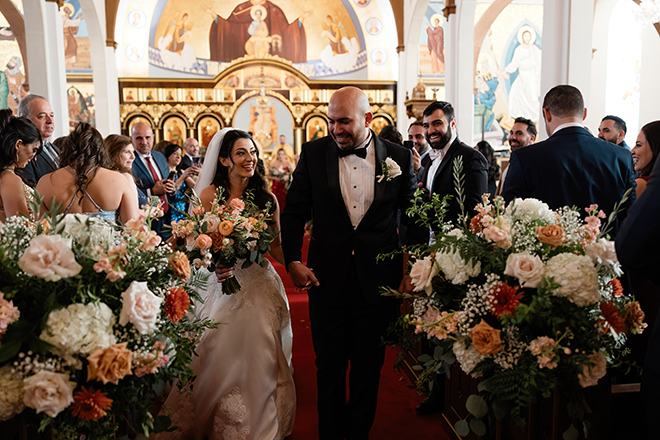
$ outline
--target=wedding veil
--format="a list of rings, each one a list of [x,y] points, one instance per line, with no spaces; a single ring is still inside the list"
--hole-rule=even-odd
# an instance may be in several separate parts
[[[235,129],[231,127],[223,129],[214,135],[208,147],[204,158],[204,162],[202,168],[195,185],[195,191],[198,196],[203,189],[211,185],[215,177],[217,167],[219,158],[219,153],[225,134]]]

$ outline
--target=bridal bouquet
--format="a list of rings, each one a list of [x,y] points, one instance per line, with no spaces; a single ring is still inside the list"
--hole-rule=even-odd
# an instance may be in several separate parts
[[[488,415],[501,418],[509,413],[514,421],[521,422],[521,410],[540,397],[549,397],[556,387],[570,397],[569,412],[573,423],[579,423],[582,388],[594,385],[605,375],[607,363],[614,363],[623,350],[627,335],[641,333],[646,326],[639,303],[624,295],[618,277],[622,274],[613,243],[602,236],[601,221],[606,215],[594,205],[587,208],[584,221],[576,209],[564,207],[553,212],[546,204],[534,199],[516,199],[507,206],[500,196],[491,205],[485,195],[473,218],[463,217],[462,225],[430,220],[429,212],[440,211],[440,220],[448,203],[437,198],[433,202],[413,208],[436,233],[436,242],[431,246],[422,246],[412,251],[413,312],[401,318],[401,324],[411,329],[407,339],[414,338],[414,333],[428,337],[436,346],[433,356],[423,355],[420,381],[431,381],[437,375],[448,372],[450,366],[456,362],[465,373],[482,379],[479,385],[480,395],[471,395],[467,401],[467,409],[475,418],[459,421],[455,428],[461,436],[469,435],[470,429],[477,435],[485,435],[486,427],[482,418]],[[571,424],[564,438],[573,438],[577,428]],[[411,295],[389,292],[406,298]]]
[[[0,226],[0,419],[18,425],[17,416],[44,429],[49,425],[56,439],[79,439],[82,434],[93,439],[113,439],[120,424],[130,437],[142,432],[147,438],[150,431],[158,432],[170,426],[167,417],[153,417],[154,401],[168,381],[179,377],[184,381],[194,374],[189,366],[196,345],[205,329],[213,325],[211,321],[197,319],[189,309],[190,297],[197,298],[192,287],[205,281],[199,278],[190,280],[190,269],[186,255],[160,244],[160,238],[143,223],[143,219],[128,222],[126,228],[120,229],[96,218],[83,215],[48,216],[37,223],[22,217],[12,217]]]
[[[241,199],[235,198],[228,201],[223,197],[223,189],[219,187],[217,196],[208,212],[201,206],[200,200],[192,200],[192,214],[185,214],[185,219],[171,223],[172,235],[185,241],[184,248],[196,269],[203,267],[214,272],[216,266],[235,267],[239,259],[243,259],[242,267],[246,268],[256,263],[264,267],[266,261],[263,257],[269,249],[270,244],[276,236],[267,225],[271,217],[269,213],[271,203],[267,204],[266,209],[261,210],[253,201],[251,192],[247,192]],[[241,286],[234,276],[223,281],[223,293],[230,294],[238,292]]]

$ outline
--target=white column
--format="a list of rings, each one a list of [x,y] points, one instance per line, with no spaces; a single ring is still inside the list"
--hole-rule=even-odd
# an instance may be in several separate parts
[[[541,80],[541,98],[553,87],[562,84],[570,84],[580,89],[587,104],[589,103],[591,88],[590,83],[591,75],[592,39],[594,2],[581,0],[553,0],[544,2],[542,71]],[[544,140],[547,136],[543,126],[538,136]]]
[[[106,39],[114,39],[114,35],[108,37],[106,31],[105,6],[103,0],[79,0],[86,20],[89,34],[91,59],[93,75],[95,102],[95,111],[96,127],[103,136],[121,133],[120,118],[118,77],[117,73],[115,48],[106,46]]]
[[[45,97],[50,104],[55,115],[55,129],[52,139],[69,134],[69,116],[66,88],[66,70],[64,56],[64,47],[62,17],[56,3],[39,0],[23,0],[25,22],[30,92]]]
[[[660,52],[660,39],[656,30],[653,26],[649,25],[644,28],[642,35],[642,50],[640,80],[640,99],[639,128],[643,127],[646,123],[660,119],[660,113],[658,110],[658,102],[660,102],[660,86],[658,88],[657,73],[660,68],[660,60],[658,56]],[[629,132],[626,138],[628,145],[633,146],[638,134]]]
[[[456,14],[450,15],[445,30],[446,59],[445,70],[445,86],[446,100],[453,104],[456,115],[458,136],[463,142],[471,143],[473,138],[474,112],[474,54],[474,21],[476,0],[463,0],[457,3]]]
[[[399,61],[399,76],[396,99],[397,105],[397,120],[396,125],[398,129],[402,134],[405,141],[407,137],[408,118],[406,112],[406,108],[404,103],[406,98],[406,91],[409,90],[406,86],[409,82],[408,82],[410,66],[410,60],[408,60],[408,54],[414,51],[415,48],[412,47],[407,50],[403,50],[398,53]]]

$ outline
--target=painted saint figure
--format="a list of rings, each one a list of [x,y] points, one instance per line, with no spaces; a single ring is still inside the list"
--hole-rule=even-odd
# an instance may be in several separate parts
[[[167,47],[167,51],[179,53],[180,55],[185,45],[185,38],[186,33],[192,29],[192,23],[187,23],[188,13],[184,13],[181,18],[180,22],[173,21],[170,26],[171,29],[173,26],[172,36],[172,40]]]
[[[307,59],[307,45],[305,29],[303,23],[304,14],[289,23],[282,9],[268,0],[248,0],[236,6],[230,15],[225,19],[208,7],[206,11],[214,18],[209,31],[209,39],[210,59],[214,61],[228,62],[246,55],[246,44],[252,36],[248,31],[255,20],[252,10],[258,8],[264,11],[261,17],[272,40],[270,54],[282,57],[294,63],[305,63]]]
[[[445,67],[444,44],[444,31],[440,20],[437,16],[434,20],[434,28],[426,27],[426,29],[428,40],[428,49],[431,55],[432,67],[432,73],[444,73]]]
[[[63,18],[63,28],[65,52],[65,62],[73,64],[76,62],[78,46],[75,39],[75,36],[78,32],[83,17],[81,12],[75,19],[72,18],[74,10],[73,12],[68,5],[63,8],[64,15]]]
[[[539,121],[540,97],[540,82],[542,53],[540,48],[534,45],[536,34],[532,28],[525,26],[518,32],[520,45],[515,50],[510,63],[505,67],[504,72],[500,72],[502,77],[509,78],[509,74],[518,71],[518,76],[514,79],[509,92],[509,115],[516,117],[523,116],[534,121]]]

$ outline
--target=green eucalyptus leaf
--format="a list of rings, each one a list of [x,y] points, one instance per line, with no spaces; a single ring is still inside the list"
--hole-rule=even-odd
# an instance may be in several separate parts
[[[479,418],[475,418],[471,419],[469,424],[472,431],[478,436],[484,436],[486,433],[486,426],[483,421]]]
[[[428,354],[423,354],[417,358],[418,361],[424,363],[433,360]]]
[[[433,358],[436,360],[441,360],[444,350],[441,346],[436,346],[434,350]]]
[[[456,423],[454,427],[456,432],[459,436],[464,437],[468,436],[470,432],[470,428],[468,422],[465,420],[461,420],[457,422]]]
[[[469,396],[466,402],[466,407],[469,412],[477,418],[481,418],[488,414],[488,406],[484,399],[478,395],[474,394]]]
[[[570,426],[562,435],[563,440],[577,440],[579,437],[579,431],[571,424]]]

